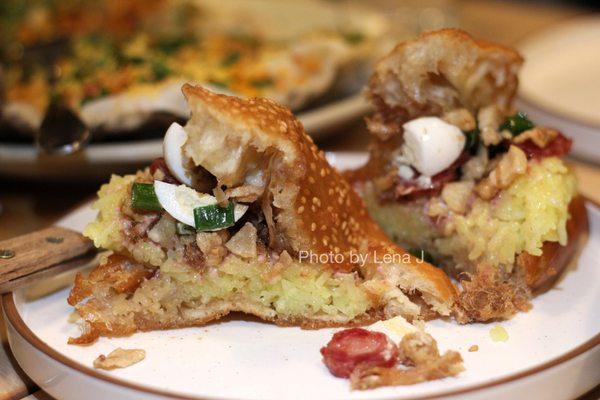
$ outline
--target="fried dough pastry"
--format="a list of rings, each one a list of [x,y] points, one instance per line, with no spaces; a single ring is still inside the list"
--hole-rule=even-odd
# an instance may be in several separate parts
[[[180,149],[192,183],[180,190],[212,191],[219,202],[243,204],[248,211],[234,225],[214,231],[180,232],[178,222],[166,209],[138,210],[132,202],[132,186],[137,183],[154,184],[155,191],[159,181],[179,183],[160,163],[135,175],[114,178],[101,189],[95,206],[99,211],[97,219],[84,230],[97,246],[115,252],[88,277],[78,276],[69,300],[82,318],[83,335],[71,343],[89,343],[99,336],[119,336],[142,330],[162,329],[205,324],[234,311],[244,312],[281,325],[298,325],[308,328],[355,325],[400,315],[413,319],[427,314],[449,315],[456,299],[456,289],[443,271],[412,256],[389,240],[376,223],[369,217],[362,200],[336,170],[330,166],[289,110],[266,99],[242,99],[213,93],[199,86],[184,85],[183,91],[192,110],[192,117],[184,128],[187,139]]]

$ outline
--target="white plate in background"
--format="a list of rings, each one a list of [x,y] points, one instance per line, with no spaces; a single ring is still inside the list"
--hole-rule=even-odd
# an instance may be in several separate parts
[[[157,139],[126,142],[103,143],[91,144],[81,152],[70,156],[49,156],[39,155],[34,146],[29,144],[12,144],[0,143],[0,175],[16,178],[92,179],[107,178],[112,173],[125,173],[134,171],[139,167],[147,165],[154,159],[162,156],[162,139]],[[368,113],[370,106],[361,94],[359,94],[299,113],[298,117],[307,131],[316,141],[336,132],[336,129],[356,121]]]
[[[500,323],[508,331],[508,342],[492,342],[489,332],[495,324],[475,324],[463,325],[439,320],[427,322],[427,329],[437,340],[441,350],[457,349],[464,358],[466,371],[456,377],[414,385],[351,392],[347,381],[333,377],[322,364],[319,348],[328,342],[335,329],[307,330],[280,327],[254,320],[230,318],[201,327],[140,333],[124,338],[101,338],[91,346],[73,346],[66,343],[68,335],[78,335],[78,328],[66,321],[72,309],[66,302],[68,288],[28,301],[24,289],[3,297],[10,345],[14,355],[26,373],[48,393],[62,400],[141,399],[187,398],[196,399],[429,399],[441,396],[459,399],[480,399],[543,398],[547,400],[572,399],[589,390],[600,382],[600,254],[600,209],[588,204],[590,236],[575,268],[570,268],[554,288],[534,299],[532,310]],[[92,369],[92,362],[100,353],[105,354],[120,346],[126,348],[143,348],[147,359],[128,368],[108,372]],[[88,204],[60,220],[60,225],[80,230],[95,216]],[[331,162],[340,167],[351,168],[364,162],[364,154],[345,154],[330,155]],[[468,347],[479,345],[479,351],[469,352]]]
[[[517,105],[519,109],[528,113],[534,122],[561,130],[567,136],[574,140],[572,155],[593,162],[600,163],[600,16],[593,16],[574,19],[531,36],[519,45],[519,50],[526,59],[520,74],[520,85]]]

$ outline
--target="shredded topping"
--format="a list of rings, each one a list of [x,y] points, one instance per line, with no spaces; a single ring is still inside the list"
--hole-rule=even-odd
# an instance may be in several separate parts
[[[403,367],[396,366],[392,367],[378,367],[358,366],[352,373],[350,378],[353,389],[363,390],[386,386],[410,385],[418,383],[457,375],[464,370],[460,354],[455,351],[448,351],[440,356],[435,339],[425,332],[417,331],[405,335],[400,343],[400,362]]]

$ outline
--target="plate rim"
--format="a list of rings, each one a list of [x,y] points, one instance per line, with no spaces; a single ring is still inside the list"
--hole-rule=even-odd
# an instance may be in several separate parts
[[[21,337],[37,350],[64,366],[75,370],[89,377],[97,379],[106,383],[148,394],[162,396],[168,398],[190,400],[224,399],[217,397],[200,397],[174,391],[158,389],[101,373],[89,367],[70,359],[41,340],[27,325],[23,320],[16,306],[13,292],[2,294],[1,303],[7,321]],[[437,399],[442,397],[462,395],[497,387],[509,383],[518,381],[546,371],[556,366],[563,364],[600,346],[600,332],[591,338],[565,353],[543,363],[519,372],[485,382],[461,388],[415,397],[414,400],[424,400]],[[600,212],[600,204],[588,198],[584,197],[587,206],[595,208]]]
[[[220,397],[200,397],[174,391],[161,390],[101,373],[91,368],[70,359],[45,343],[28,327],[22,319],[16,307],[13,292],[2,294],[2,305],[7,321],[19,335],[37,350],[64,366],[75,370],[89,377],[100,380],[106,383],[148,394],[161,396],[174,399],[194,400],[225,399]],[[590,339],[567,352],[561,355],[536,366],[520,372],[486,382],[466,387],[412,398],[416,400],[424,400],[437,399],[443,397],[462,395],[497,387],[501,385],[521,380],[545,371],[580,356],[600,345],[600,332]]]
[[[527,63],[527,52],[534,48],[536,40],[543,40],[554,33],[559,29],[566,30],[571,30],[584,24],[598,23],[600,16],[596,15],[580,16],[575,16],[564,21],[554,30],[543,29],[543,30],[529,34],[516,45],[519,52],[524,54],[525,58],[525,63]],[[600,129],[600,122],[589,120],[585,118],[579,118],[560,109],[560,108],[537,102],[532,94],[528,90],[523,90],[522,84],[516,95],[517,98],[531,106],[538,108],[539,110],[553,115],[569,122],[578,124],[588,128],[596,129]]]

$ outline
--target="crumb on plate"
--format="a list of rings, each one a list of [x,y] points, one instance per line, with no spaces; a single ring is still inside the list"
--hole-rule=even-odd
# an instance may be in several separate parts
[[[93,365],[95,368],[109,370],[128,367],[141,361],[145,358],[145,350],[139,349],[127,349],[117,348],[106,356],[102,354],[94,360]]]
[[[492,341],[497,342],[504,342],[508,341],[509,337],[508,333],[505,328],[499,325],[497,325],[491,329],[489,333],[492,340]]]

